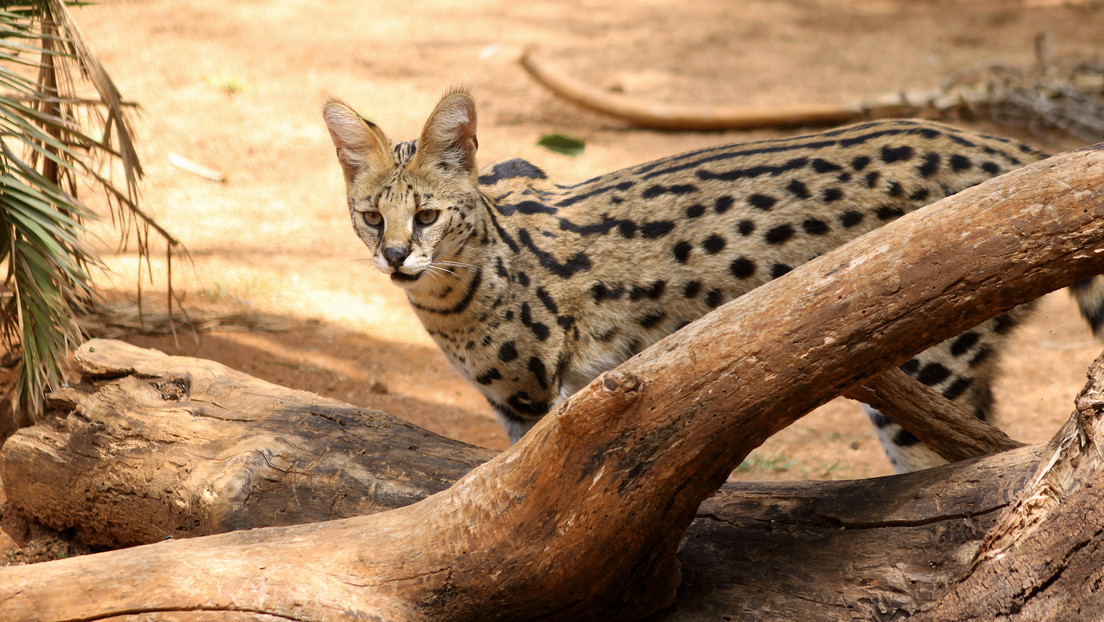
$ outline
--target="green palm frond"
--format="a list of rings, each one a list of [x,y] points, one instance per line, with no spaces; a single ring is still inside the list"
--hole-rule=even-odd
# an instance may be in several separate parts
[[[167,241],[170,255],[178,243],[139,208],[138,183],[142,173],[126,115],[127,107],[111,79],[87,46],[61,0],[40,0],[0,7],[0,261],[8,266],[0,295],[0,330],[10,345],[20,344],[23,353],[14,403],[24,423],[41,413],[44,389],[62,382],[66,353],[81,337],[74,313],[92,300],[89,270],[99,264],[97,257],[84,243],[84,221],[97,216],[78,199],[78,179],[86,180],[105,195],[112,219],[118,224],[124,245],[133,233],[140,255],[148,258],[151,230]]]

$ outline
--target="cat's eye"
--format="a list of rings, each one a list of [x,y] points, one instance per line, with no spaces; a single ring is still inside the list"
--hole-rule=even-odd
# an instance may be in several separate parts
[[[439,210],[420,210],[415,215],[415,219],[416,223],[423,226],[427,226],[433,224],[437,219],[439,215]]]
[[[381,226],[383,222],[383,218],[381,213],[377,211],[367,211],[362,214],[363,221],[369,226],[373,227],[377,227]]]

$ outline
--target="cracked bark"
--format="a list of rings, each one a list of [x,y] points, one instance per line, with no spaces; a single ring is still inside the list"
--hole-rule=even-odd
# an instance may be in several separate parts
[[[855,484],[799,483],[782,493],[762,487],[714,497],[695,512],[750,450],[815,407],[935,343],[1010,307],[1104,270],[1104,151],[1086,150],[1057,156],[960,193],[804,265],[667,338],[571,397],[516,445],[463,476],[451,487],[404,508],[328,522],[264,528],[168,542],[27,567],[0,568],[0,620],[91,619],[159,611],[158,619],[196,620],[235,611],[244,618],[446,620],[643,618],[715,619],[717,614],[770,619],[894,619],[929,605],[932,619],[943,619],[940,607],[978,606],[971,578],[1047,531],[1051,520],[1080,518],[1065,511],[1078,496],[1100,488],[1091,482],[1069,490],[1069,478],[1040,479],[1049,489],[1070,491],[1057,504],[1041,508],[1036,494],[1000,512],[1036,460],[1032,447],[927,473]],[[1021,594],[1022,610],[1063,584],[1067,571]],[[1072,562],[1095,552],[1095,527],[1074,535],[1087,544],[1064,558]],[[120,378],[137,393],[150,391],[149,376]],[[1078,593],[1080,605],[1100,600],[1095,580]],[[189,436],[172,419],[160,439]],[[980,468],[1011,459],[1002,476]],[[198,375],[178,376],[194,393]],[[971,565],[976,550],[999,552]],[[1080,444],[1065,441],[1055,451],[1070,451]],[[282,405],[287,394],[278,393],[268,406]],[[1089,450],[1098,451],[1094,434],[1087,434]],[[717,584],[725,584],[724,597],[713,598]],[[226,396],[210,401],[233,409]],[[961,480],[962,497],[947,481]]]

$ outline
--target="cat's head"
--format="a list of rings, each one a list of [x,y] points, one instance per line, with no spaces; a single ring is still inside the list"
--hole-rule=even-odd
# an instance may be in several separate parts
[[[374,265],[402,287],[412,287],[434,270],[444,273],[451,270],[444,261],[453,256],[473,231],[472,214],[478,196],[475,154],[477,147],[475,103],[466,92],[454,91],[444,96],[428,119],[417,142],[394,143],[375,125],[341,102],[331,101],[325,105],[323,114],[345,177],[348,203],[355,231],[372,252]]]

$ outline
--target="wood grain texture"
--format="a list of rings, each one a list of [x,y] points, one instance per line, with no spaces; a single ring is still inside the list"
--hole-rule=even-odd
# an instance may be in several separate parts
[[[471,620],[642,618],[674,602],[681,579],[676,553],[701,501],[712,495],[748,452],[816,406],[926,348],[1006,309],[1104,270],[1104,152],[1094,149],[1058,155],[942,200],[821,257],[717,310],[595,380],[539,423],[521,442],[460,478],[453,486],[412,505],[382,513],[322,523],[234,532],[0,571],[0,619],[78,619],[161,611],[161,618],[188,619],[194,612],[231,611],[293,619]]]
[[[18,432],[0,449],[0,473],[12,503],[41,522],[59,529],[76,528],[81,539],[90,544],[110,546],[144,544],[170,537],[190,537],[247,528],[321,521],[406,506],[451,485],[457,478],[497,453],[441,437],[389,414],[274,385],[209,360],[170,356],[115,341],[92,339],[75,352],[77,366],[90,384],[61,390],[50,396],[53,406],[69,413]]]

